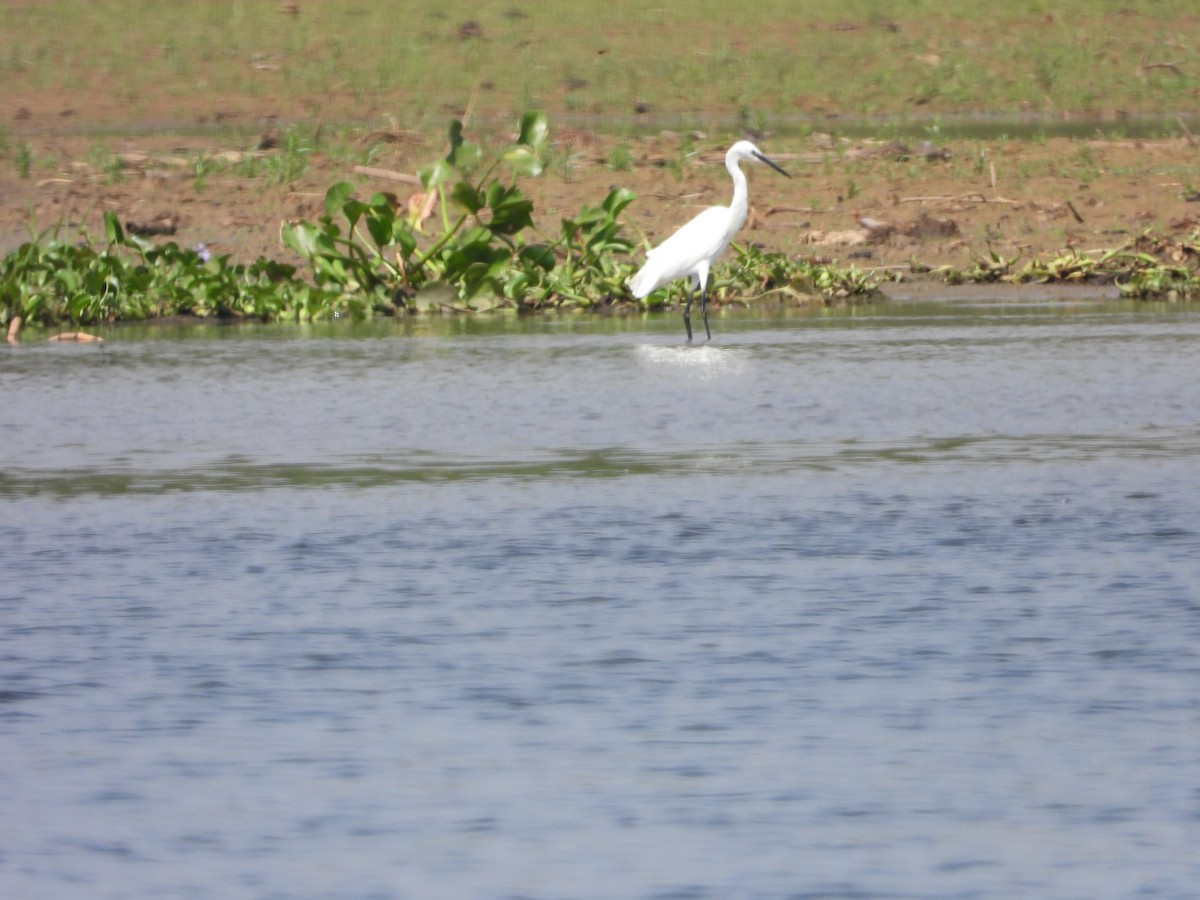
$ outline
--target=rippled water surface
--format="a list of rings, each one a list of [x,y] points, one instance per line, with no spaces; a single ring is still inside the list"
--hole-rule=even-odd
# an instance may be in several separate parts
[[[466,321],[316,330],[113,332],[104,348],[28,345],[0,353],[0,894],[6,898],[117,897],[641,898],[1194,896],[1200,877],[1200,315],[1196,311],[1089,306],[895,306],[775,321],[720,316],[711,345],[685,348],[678,321]]]

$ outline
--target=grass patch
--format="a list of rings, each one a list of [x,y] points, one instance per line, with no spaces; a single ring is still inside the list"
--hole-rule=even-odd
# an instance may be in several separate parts
[[[182,14],[150,7],[140,0],[48,0],[38,3],[5,4],[0,14],[0,73],[10,97],[73,93],[81,115],[155,114],[165,99],[184,116],[203,117],[237,109],[240,101],[275,104],[283,117],[337,120],[391,114],[405,127],[421,128],[472,106],[475,116],[505,118],[534,105],[556,114],[633,116],[638,109],[702,124],[704,115],[722,113],[759,128],[780,117],[828,114],[922,116],[973,111],[1083,115],[1129,112],[1170,114],[1194,108],[1200,97],[1200,44],[1186,36],[1200,32],[1200,12],[1192,0],[1156,0],[1155,4],[995,2],[914,0],[900,6],[886,0],[815,0],[801,8],[778,0],[738,5],[701,0],[655,5],[627,0],[566,0],[517,8],[508,0],[483,0],[457,12],[434,0],[413,0],[400,14],[393,6],[349,0],[301,3],[299,15],[285,14],[278,3],[198,3]]]

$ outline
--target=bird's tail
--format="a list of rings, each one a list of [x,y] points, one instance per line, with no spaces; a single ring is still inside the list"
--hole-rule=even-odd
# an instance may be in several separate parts
[[[658,287],[658,272],[652,257],[649,257],[643,267],[627,281],[629,287],[634,297],[642,300]]]

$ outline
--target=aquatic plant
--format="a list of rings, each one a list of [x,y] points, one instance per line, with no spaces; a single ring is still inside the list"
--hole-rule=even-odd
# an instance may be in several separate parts
[[[616,187],[599,203],[561,220],[557,238],[543,239],[533,221],[533,208],[516,183],[519,176],[535,176],[544,170],[550,129],[541,112],[522,115],[514,144],[488,153],[465,139],[463,125],[457,119],[450,124],[447,156],[421,170],[421,181],[440,210],[443,230],[439,236],[425,236],[417,220],[401,211],[385,193],[359,201],[350,182],[335,183],[325,195],[325,214],[315,222],[284,223],[280,239],[309,262],[314,283],[330,291],[369,295],[375,311],[451,309],[475,311],[508,308],[524,311],[626,304],[648,307],[662,303],[662,298],[635,300],[624,285],[632,271],[634,242],[623,233],[619,216],[637,197],[632,191]],[[751,250],[739,252],[738,263],[719,267],[714,271],[715,296],[746,298],[804,279],[810,293],[834,298],[871,293],[875,286],[870,277]]]
[[[1200,298],[1200,229],[1194,229],[1187,237],[1176,239],[1148,232],[1135,239],[1126,247],[1105,255],[1100,264],[1120,269],[1114,280],[1124,295],[1142,299],[1162,298],[1172,301]]]
[[[1115,284],[1125,296],[1140,299],[1186,300],[1200,298],[1200,229],[1185,237],[1173,238],[1148,231],[1115,248],[1091,255],[1069,249],[1050,259],[1033,259],[1018,268],[1019,256],[1007,259],[990,248],[986,256],[977,257],[968,269],[944,266],[934,270],[934,275],[951,284],[978,283]]]
[[[732,263],[717,268],[714,280],[714,295],[719,299],[757,300],[769,297],[779,302],[804,303],[833,303],[868,298],[876,293],[881,280],[880,276],[853,267],[841,268],[791,256],[777,251],[766,251],[756,246],[742,247],[734,244],[736,257]]]
[[[0,324],[19,316],[26,324],[50,325],[68,321],[83,324],[121,319],[132,320],[177,315],[252,318],[265,321],[287,317],[306,318],[343,311],[361,315],[360,303],[324,292],[297,277],[296,267],[262,257],[247,265],[170,242],[161,245],[125,232],[114,212],[104,213],[105,243],[97,247],[88,239],[67,241],[59,230],[44,232],[0,260]]]
[[[419,176],[426,191],[433,194],[442,218],[443,232],[424,247],[419,220],[398,209],[386,194],[378,193],[365,202],[355,197],[353,184],[341,181],[328,189],[324,201],[325,214],[315,222],[283,223],[281,241],[308,261],[316,285],[344,294],[368,294],[376,311],[391,312],[410,306],[420,309],[443,304],[443,285],[449,285],[457,302],[470,308],[491,307],[491,296],[515,298],[520,287],[532,281],[535,270],[553,267],[545,245],[525,243],[520,234],[531,227],[533,206],[514,183],[518,174],[537,175],[542,169],[548,126],[542,113],[527,113],[521,118],[518,138],[512,146],[486,160],[482,147],[465,139],[462,121],[453,120],[448,131],[449,150],[445,157],[422,169]],[[502,165],[510,174],[507,184],[495,175]],[[421,294],[426,286],[437,286],[439,290]]]

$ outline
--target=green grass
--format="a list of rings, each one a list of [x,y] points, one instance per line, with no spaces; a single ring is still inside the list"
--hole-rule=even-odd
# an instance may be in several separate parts
[[[154,118],[167,103],[180,117],[205,117],[243,103],[277,108],[281,116],[335,121],[390,115],[403,127],[421,128],[469,106],[480,119],[509,120],[515,111],[541,106],[558,119],[565,113],[633,119],[640,103],[654,116],[702,124],[717,113],[761,128],[780,118],[833,114],[923,117],[964,112],[1067,114],[1172,113],[1196,109],[1200,91],[1200,10],[1192,0],[1137,3],[1089,0],[942,3],[931,0],[811,0],[801,6],[780,0],[741,4],[704,0],[651,4],[636,0],[546,0],[518,5],[509,0],[484,0],[454,9],[434,0],[398,4],[345,0],[301,0],[299,16],[284,15],[272,0],[229,0],[166,8],[148,0],[49,0],[5,5],[0,12],[0,78],[9,97],[68,91],[93,115]]]

